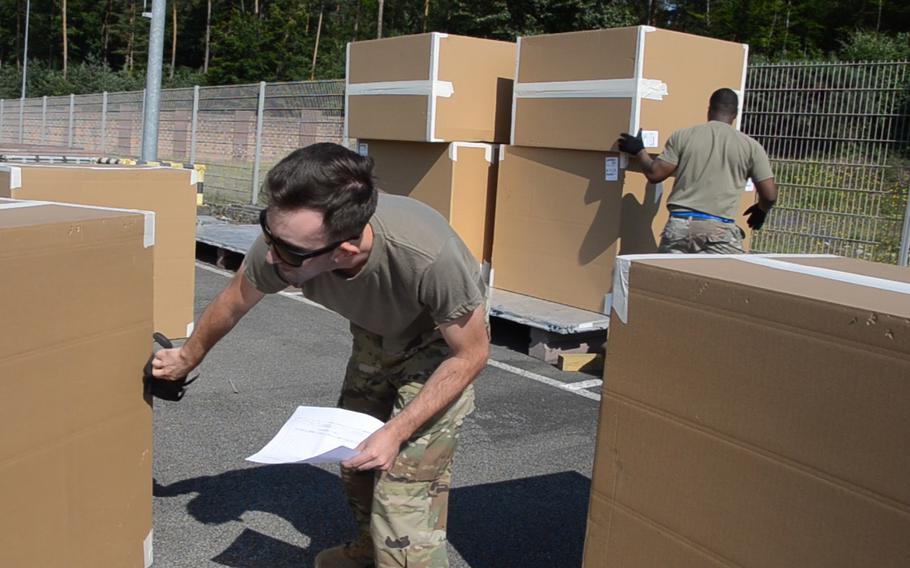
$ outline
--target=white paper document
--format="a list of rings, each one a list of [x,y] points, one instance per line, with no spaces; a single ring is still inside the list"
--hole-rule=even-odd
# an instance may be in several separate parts
[[[374,432],[384,425],[380,420],[365,414],[337,408],[299,406],[275,436],[257,453],[247,458],[248,461],[267,464],[298,463],[336,463],[351,458],[358,453],[353,449]]]

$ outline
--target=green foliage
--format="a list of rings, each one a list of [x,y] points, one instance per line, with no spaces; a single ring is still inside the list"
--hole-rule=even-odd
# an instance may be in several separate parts
[[[518,36],[644,24],[750,44],[753,61],[776,61],[841,57],[849,60],[903,58],[910,56],[910,3],[902,0],[384,0],[383,37],[434,31],[508,40]],[[341,78],[344,73],[345,43],[377,36],[378,0],[168,0],[164,48],[165,79],[169,76],[173,33],[173,10],[176,6],[177,36],[175,84],[196,83],[217,84],[309,79],[313,70],[316,79]],[[61,0],[31,0],[29,58],[36,75],[29,92],[36,95],[83,90],[93,84],[141,89],[147,57],[149,20],[141,16],[144,0],[67,0],[68,76],[56,75],[63,69]],[[5,96],[16,94],[15,71],[21,64],[24,41],[25,0],[0,0],[0,88]],[[204,81],[191,74],[205,66],[207,8],[211,1],[210,71]],[[315,71],[312,67],[320,11],[323,15]],[[84,73],[100,74],[89,80]]]
[[[145,72],[131,73],[124,69],[114,71],[108,64],[89,59],[89,60],[70,67],[65,78],[61,70],[48,67],[42,60],[30,60],[27,71],[27,97],[96,93],[101,92],[134,91],[146,88]],[[0,71],[0,98],[9,99],[18,99],[21,94],[22,73],[20,69],[12,66],[4,66]],[[173,79],[168,79],[166,73],[162,83],[163,88],[186,87],[205,83],[205,76],[195,70],[184,68],[177,68]]]
[[[877,32],[863,31],[857,31],[844,41],[838,54],[840,59],[848,61],[904,60],[910,60],[910,33],[901,33],[891,36]]]

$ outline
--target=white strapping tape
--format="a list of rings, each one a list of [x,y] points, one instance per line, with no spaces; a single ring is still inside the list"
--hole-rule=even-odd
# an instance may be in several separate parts
[[[12,203],[0,203],[0,209],[11,209],[47,205],[88,209],[142,214],[144,217],[144,228],[143,243],[145,248],[155,245],[155,214],[153,211],[119,208],[115,208],[59,202],[41,201],[34,201],[30,200]]]
[[[436,136],[437,102],[437,96],[446,96],[437,92],[437,85],[439,83],[439,61],[441,49],[441,40],[449,36],[447,34],[436,32],[431,33],[431,57],[429,73],[429,78],[433,85],[433,89],[428,98],[428,110],[427,141],[431,142],[444,141]],[[445,89],[444,85],[439,88]],[[451,83],[449,89],[452,90]]]
[[[521,53],[522,41],[522,37],[519,36],[516,41],[516,53],[515,70],[513,78],[512,102],[510,110],[510,129],[509,144],[515,144],[517,98],[515,92],[515,88],[518,84],[520,76],[519,74],[520,70]],[[500,161],[502,160],[502,148],[501,150]]]
[[[652,79],[642,79],[638,81],[632,78],[626,79],[613,79],[597,80],[518,83],[514,85],[514,94],[516,98],[631,98],[637,96],[644,99],[661,100],[668,95],[668,87],[663,81]]]
[[[826,268],[796,264],[767,257],[744,255],[737,255],[736,260],[779,270],[814,276],[821,278],[897,293],[910,295],[910,283],[890,280],[876,277]],[[786,257],[791,255],[781,255]]]
[[[372,95],[411,95],[451,97],[454,93],[454,85],[448,81],[412,80],[410,81],[398,81],[363,83],[354,83],[346,85],[346,96]]]
[[[478,148],[484,149],[484,157],[488,163],[492,163],[492,157],[493,145],[484,143],[464,142],[453,142],[449,144],[448,156],[453,162],[457,162],[458,158],[457,156],[459,147]]]
[[[349,136],[349,106],[348,89],[350,85],[350,74],[351,42],[346,43],[345,72],[345,85],[344,104],[343,127],[343,140],[344,146],[348,147],[350,143]]]
[[[617,257],[615,263],[611,296],[611,302],[612,308],[623,323],[628,323],[628,303],[630,266],[633,262],[649,260],[672,260],[676,261],[733,259],[745,261],[755,261],[759,259],[770,259],[783,257],[794,258],[836,258],[836,255],[790,254],[734,255],[680,254],[669,253],[665,254],[654,254],[622,255]],[[774,261],[779,265],[785,265],[794,267],[793,271],[807,273],[804,266],[778,261]],[[837,273],[841,271],[829,270],[833,273]]]
[[[9,173],[10,177],[10,189],[16,189],[21,187],[21,168],[16,166],[0,165],[0,171],[4,171]]]

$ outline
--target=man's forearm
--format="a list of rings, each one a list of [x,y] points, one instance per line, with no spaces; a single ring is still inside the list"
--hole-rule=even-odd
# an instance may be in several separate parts
[[[755,188],[758,195],[758,205],[763,211],[768,212],[773,207],[777,200],[779,191],[776,183],[773,178],[769,178],[755,183]]]
[[[442,362],[427,381],[420,392],[398,415],[388,422],[386,427],[392,429],[402,442],[408,439],[434,416],[453,403],[474,380],[486,365],[486,357],[472,359],[452,356]]]
[[[183,346],[183,351],[186,356],[190,357],[193,367],[198,366],[212,347],[220,341],[239,321],[247,311],[232,308],[232,302],[227,298],[228,290],[225,290],[215,298],[206,309],[195,326],[194,332]]]

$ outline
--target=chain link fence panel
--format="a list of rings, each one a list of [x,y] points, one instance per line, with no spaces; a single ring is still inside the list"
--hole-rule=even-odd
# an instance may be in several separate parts
[[[834,62],[754,65],[748,70],[742,130],[760,142],[770,156],[781,195],[763,230],[757,233],[752,243],[755,251],[785,253],[827,253],[891,263],[906,262],[906,236],[902,237],[903,221],[908,210],[908,188],[910,184],[910,62],[854,63]]]

